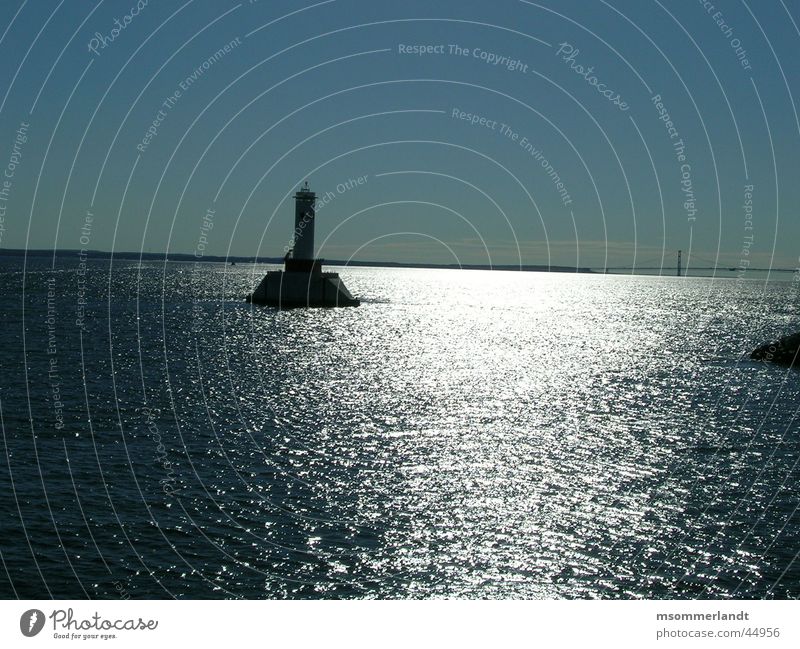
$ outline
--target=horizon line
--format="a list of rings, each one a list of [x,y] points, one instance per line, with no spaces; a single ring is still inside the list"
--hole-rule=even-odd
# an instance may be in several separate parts
[[[484,263],[381,261],[345,260],[320,258],[324,264],[336,266],[360,266],[446,269],[491,270],[544,270],[556,272],[569,272],[601,274],[617,274],[606,271],[641,270],[677,270],[678,266],[580,266],[560,264],[519,264],[515,263],[489,264]],[[0,256],[18,257],[23,256],[41,257],[46,256],[63,256],[69,254],[95,255],[102,258],[141,259],[183,262],[224,263],[228,262],[262,264],[281,264],[285,260],[281,257],[232,255],[228,256],[173,252],[159,252],[107,251],[96,249],[76,249],[68,248],[46,249],[0,248]],[[714,266],[691,266],[682,270],[708,270],[730,272],[800,272],[799,268],[763,268],[749,267],[744,269],[721,264]]]

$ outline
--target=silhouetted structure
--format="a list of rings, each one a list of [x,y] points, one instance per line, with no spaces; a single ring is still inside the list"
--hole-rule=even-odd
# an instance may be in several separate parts
[[[800,367],[800,332],[786,336],[776,341],[762,345],[751,353],[750,358],[754,360],[767,361],[786,366]]]
[[[295,195],[295,225],[292,250],[284,256],[284,271],[269,271],[254,292],[246,298],[249,302],[280,307],[317,307],[358,306],[361,302],[352,296],[337,273],[323,272],[321,268],[323,260],[314,258],[315,193],[310,190],[307,182]]]

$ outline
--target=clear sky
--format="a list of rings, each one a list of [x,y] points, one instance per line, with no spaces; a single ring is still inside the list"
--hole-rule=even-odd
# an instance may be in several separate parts
[[[317,214],[317,248],[321,257],[364,260],[628,266],[634,261],[673,264],[677,248],[728,265],[797,267],[800,252],[798,83],[800,3],[795,0],[557,0],[438,1],[176,1],[4,0],[1,20],[0,161],[6,173],[0,194],[0,248],[58,248],[281,256],[294,226],[291,195],[305,178],[325,202]]]

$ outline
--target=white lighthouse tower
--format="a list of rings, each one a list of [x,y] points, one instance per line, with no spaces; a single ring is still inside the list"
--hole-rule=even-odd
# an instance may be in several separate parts
[[[361,302],[352,296],[339,277],[337,273],[321,272],[322,260],[314,257],[315,204],[316,194],[310,190],[307,182],[294,196],[295,202],[295,227],[293,235],[293,248],[284,259],[284,271],[269,271],[254,292],[246,297],[249,302],[280,307],[358,306]]]

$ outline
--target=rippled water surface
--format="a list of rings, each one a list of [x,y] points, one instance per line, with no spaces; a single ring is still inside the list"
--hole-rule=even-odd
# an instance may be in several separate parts
[[[0,506],[2,510],[0,593],[3,597],[466,597],[470,598],[797,597],[800,593],[800,548],[798,412],[800,373],[746,360],[754,345],[797,328],[797,285],[791,282],[470,271],[356,268],[339,271],[351,291],[363,299],[361,308],[280,311],[243,302],[267,267],[95,261],[84,278],[76,273],[78,258],[28,259],[1,259],[3,448],[0,452]]]

